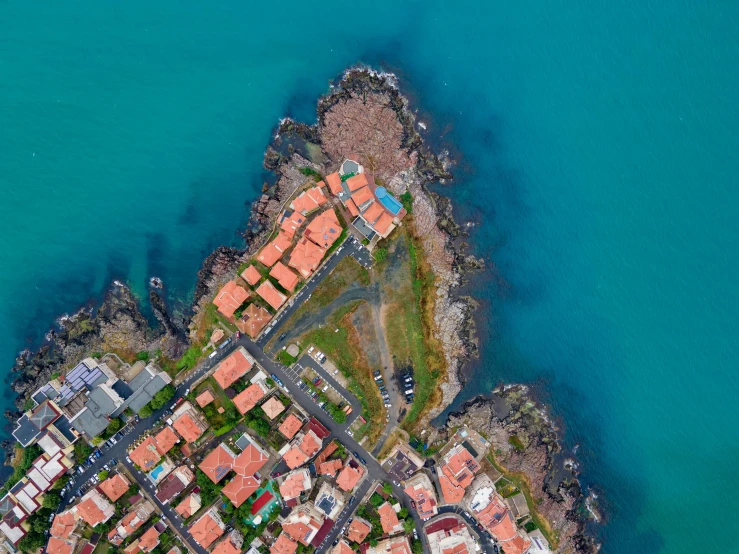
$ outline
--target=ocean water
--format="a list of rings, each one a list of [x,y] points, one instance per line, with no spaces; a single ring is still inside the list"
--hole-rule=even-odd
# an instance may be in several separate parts
[[[739,432],[737,428],[738,245],[739,99],[739,4],[728,2],[512,2],[376,2],[364,4],[287,2],[277,6],[228,1],[205,6],[198,2],[33,4],[11,0],[0,7],[0,333],[0,363],[9,369],[18,350],[38,344],[53,319],[99,297],[112,278],[124,280],[143,296],[149,275],[163,277],[172,303],[187,304],[202,258],[217,244],[241,244],[238,232],[263,182],[262,155],[279,118],[287,114],[312,122],[316,98],[346,66],[361,62],[396,71],[427,126],[426,138],[455,156],[455,184],[438,188],[454,199],[459,221],[473,221],[471,248],[488,261],[488,271],[470,282],[482,305],[480,323],[481,353],[460,402],[503,381],[529,382],[550,404],[570,449],[576,447],[586,483],[599,492],[608,520],[601,533],[606,553],[737,551]],[[6,387],[3,408],[12,400]]]

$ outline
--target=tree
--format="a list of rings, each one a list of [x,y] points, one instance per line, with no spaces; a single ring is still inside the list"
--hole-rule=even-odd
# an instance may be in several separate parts
[[[380,542],[376,539],[371,539],[370,542],[370,546],[375,547],[377,547],[379,543]]]
[[[398,514],[399,518],[403,519],[407,518],[409,514],[409,509],[408,511],[407,507],[402,507]]]
[[[422,544],[420,540],[415,540],[414,538],[411,543],[411,549],[413,553],[414,554],[420,554],[423,552],[423,548]]]
[[[251,419],[247,422],[247,426],[255,431],[260,437],[265,437],[269,434],[271,429],[269,425],[265,420],[261,419]]]
[[[61,496],[58,492],[50,491],[45,495],[42,503],[43,507],[48,508],[54,510],[58,508],[61,502]]]
[[[153,413],[153,411],[149,404],[147,404],[140,409],[138,413],[141,418],[146,418],[150,417]]]
[[[175,387],[168,383],[165,387],[155,394],[154,398],[149,402],[149,404],[153,410],[157,410],[163,407],[167,402],[173,398],[176,392]]]
[[[118,418],[114,418],[116,419],[111,420],[106,430],[107,434],[111,436],[118,432],[123,426],[123,422]]]
[[[408,518],[404,520],[403,521],[403,526],[406,533],[412,533],[415,527],[415,523],[413,519],[412,518]]]
[[[97,475],[100,480],[101,481],[106,480],[109,474],[109,471],[105,470],[101,471],[97,474]]]
[[[19,541],[18,548],[22,551],[28,553],[34,552],[46,544],[46,539],[44,534],[35,531],[31,531]]]
[[[384,493],[389,495],[392,494],[393,491],[392,486],[390,483],[386,482],[383,485],[383,491]]]

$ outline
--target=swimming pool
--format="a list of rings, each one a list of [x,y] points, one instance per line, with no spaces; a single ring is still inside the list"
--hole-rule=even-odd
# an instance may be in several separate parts
[[[387,191],[384,187],[379,187],[375,190],[375,194],[379,201],[390,211],[396,216],[402,208],[402,204],[394,197],[390,194]]]
[[[163,465],[159,465],[150,472],[150,476],[154,481],[155,482],[157,481],[159,476],[164,469]]]

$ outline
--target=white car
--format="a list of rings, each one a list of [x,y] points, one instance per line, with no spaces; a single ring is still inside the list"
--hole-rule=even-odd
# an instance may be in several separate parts
[[[322,391],[325,392],[329,389],[329,385],[325,385],[327,386],[323,387]]]
[[[210,359],[214,358],[217,354],[217,351],[215,351],[210,354],[209,354],[208,358]]]
[[[390,403],[386,403],[384,404],[386,408],[390,408],[392,405]]]

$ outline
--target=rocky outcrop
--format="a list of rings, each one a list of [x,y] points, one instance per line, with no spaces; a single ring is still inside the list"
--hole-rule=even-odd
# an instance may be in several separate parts
[[[219,246],[206,258],[200,270],[198,271],[193,306],[198,305],[203,298],[215,293],[217,289],[230,278],[240,262],[244,254],[244,251],[231,247],[223,246]]]
[[[174,323],[168,312],[166,304],[163,299],[157,291],[152,289],[149,293],[149,300],[154,314],[164,331],[164,335],[160,340],[160,348],[165,356],[170,359],[176,359],[180,358],[189,345],[186,334]]]
[[[525,386],[510,386],[494,392],[491,398],[478,397],[464,404],[460,411],[450,415],[445,426],[434,438],[444,440],[450,437],[459,426],[467,426],[481,432],[490,441],[490,450],[497,462],[507,470],[524,475],[536,501],[536,509],[551,525],[559,537],[559,552],[588,554],[597,552],[599,547],[591,536],[586,535],[583,505],[585,501],[575,470],[564,463],[556,430],[547,416],[545,409],[531,398]]]

